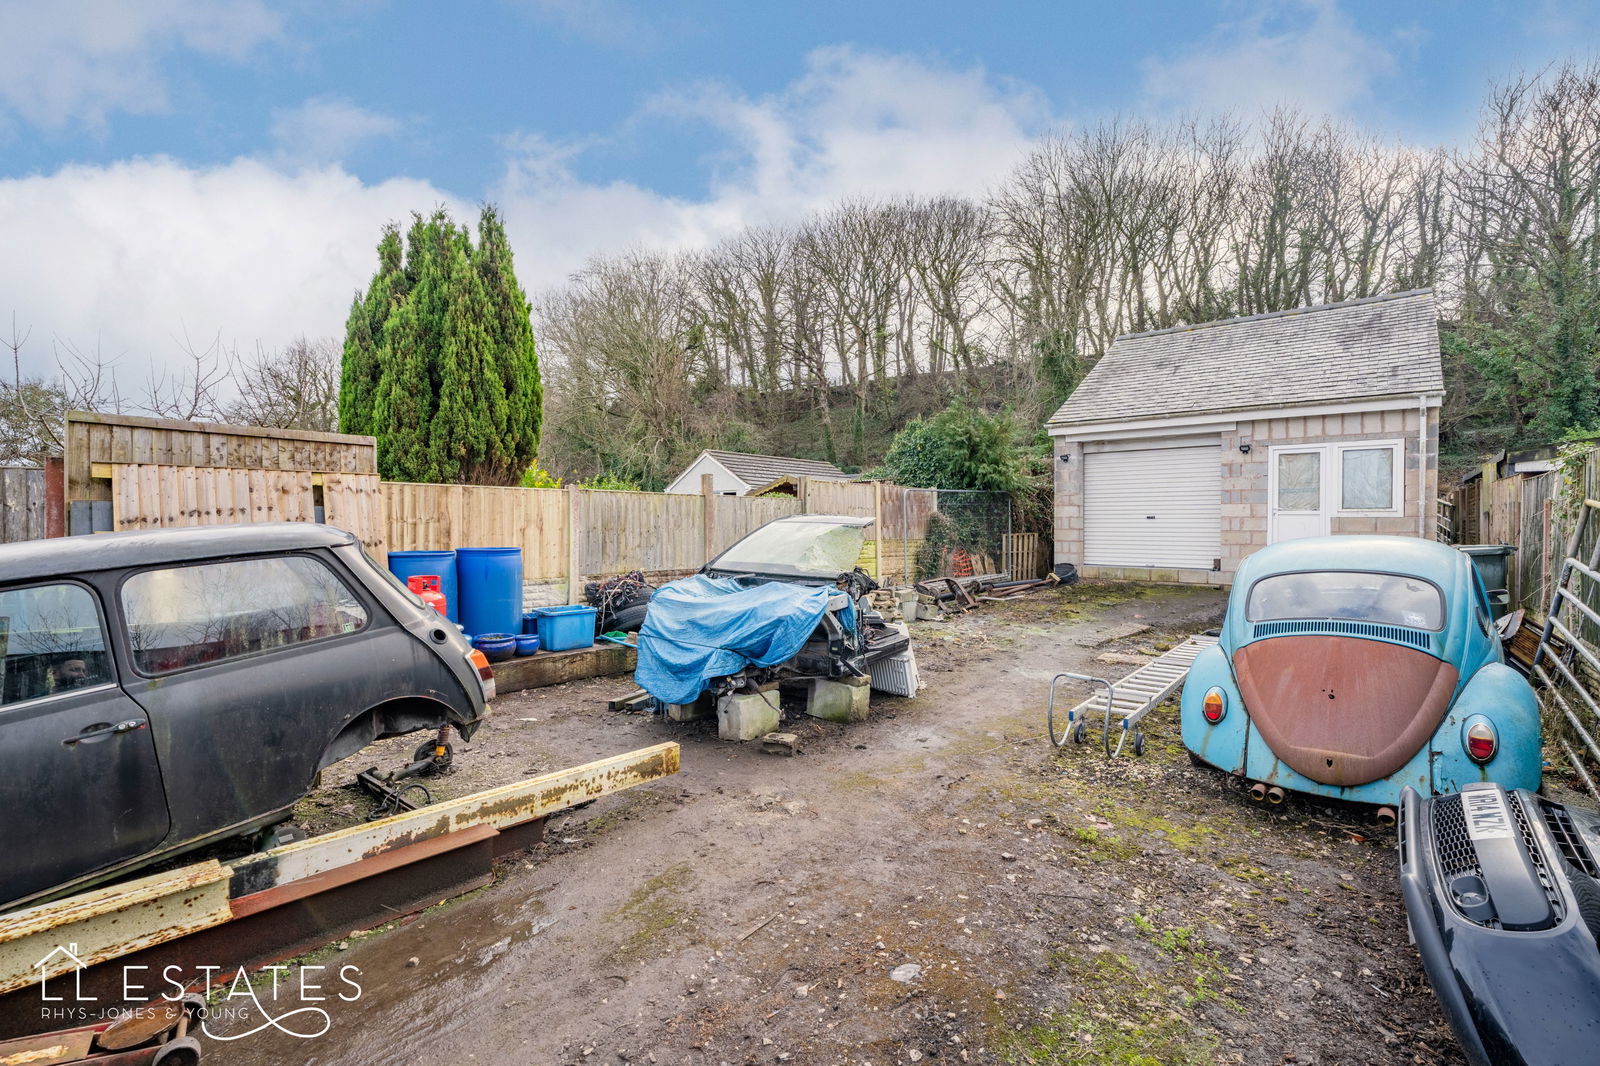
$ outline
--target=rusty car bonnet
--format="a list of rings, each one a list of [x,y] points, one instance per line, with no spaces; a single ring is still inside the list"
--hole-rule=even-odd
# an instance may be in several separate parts
[[[1355,786],[1387,777],[1402,767],[1435,732],[1447,711],[1458,680],[1458,669],[1423,651],[1360,637],[1318,634],[1274,637],[1244,645],[1232,657],[1241,697],[1252,721],[1276,757],[1310,780],[1339,787]]]

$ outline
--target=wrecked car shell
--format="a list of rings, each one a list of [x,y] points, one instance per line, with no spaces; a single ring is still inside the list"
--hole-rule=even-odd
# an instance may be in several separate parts
[[[486,692],[462,635],[371,563],[353,536],[335,529],[302,522],[124,533],[0,546],[0,775],[10,816],[0,823],[0,907],[67,891],[183,851],[282,821],[323,767],[379,738],[450,724],[469,737],[486,713]]]

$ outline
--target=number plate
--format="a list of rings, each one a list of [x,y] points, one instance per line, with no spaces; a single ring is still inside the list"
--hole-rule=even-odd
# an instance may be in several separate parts
[[[1512,835],[1511,815],[1499,791],[1475,790],[1461,794],[1469,837],[1475,841],[1508,838]]]

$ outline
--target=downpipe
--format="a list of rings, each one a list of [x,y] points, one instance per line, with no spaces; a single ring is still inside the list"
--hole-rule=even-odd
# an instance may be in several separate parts
[[[1260,782],[1252,782],[1247,791],[1247,795],[1251,801],[1259,803],[1264,801],[1267,797],[1267,786]]]
[[[1397,821],[1397,815],[1395,809],[1389,806],[1381,806],[1376,812],[1376,818],[1380,825],[1387,827],[1393,827]]]
[[[1286,798],[1286,794],[1282,788],[1277,786],[1272,786],[1266,790],[1266,801],[1270,804],[1276,806],[1281,805]]]

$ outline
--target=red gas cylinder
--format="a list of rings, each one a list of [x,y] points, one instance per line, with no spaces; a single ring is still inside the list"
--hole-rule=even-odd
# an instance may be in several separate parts
[[[447,615],[447,600],[440,590],[441,577],[436,575],[414,575],[407,578],[407,586],[412,592],[442,615]]]

